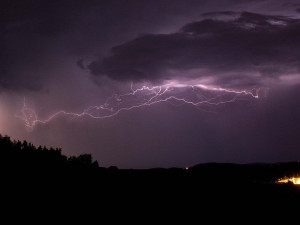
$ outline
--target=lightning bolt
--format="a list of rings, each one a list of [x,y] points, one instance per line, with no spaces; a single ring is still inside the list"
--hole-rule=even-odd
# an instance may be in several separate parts
[[[199,84],[191,85],[182,83],[172,82],[167,84],[159,86],[143,86],[137,89],[134,89],[131,83],[131,91],[127,93],[119,95],[116,94],[106,99],[103,105],[95,106],[91,106],[84,110],[80,113],[70,112],[63,110],[58,111],[47,118],[43,120],[39,119],[35,110],[27,105],[25,100],[22,108],[19,113],[16,114],[17,117],[24,121],[25,126],[31,131],[36,125],[49,123],[52,120],[62,115],[66,115],[75,118],[83,117],[87,116],[94,119],[104,119],[116,116],[122,112],[137,109],[143,107],[148,107],[160,103],[167,102],[173,104],[182,104],[191,105],[201,110],[205,106],[216,106],[228,103],[234,102],[239,99],[252,98],[258,99],[260,89],[254,88],[250,90],[236,90]]]

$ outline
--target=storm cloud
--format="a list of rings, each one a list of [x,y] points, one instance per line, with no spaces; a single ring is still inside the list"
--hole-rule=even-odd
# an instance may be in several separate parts
[[[49,72],[57,80],[57,71],[52,72],[53,67],[62,70],[62,62],[72,60],[75,66],[78,60],[88,57],[93,57],[101,52],[105,52],[114,44],[123,42],[134,37],[139,33],[152,31],[168,26],[176,21],[186,17],[185,13],[198,10],[204,1],[187,0],[185,3],[179,0],[172,0],[156,1],[157,5],[147,1],[132,0],[129,5],[125,0],[104,0],[100,1],[90,0],[65,1],[55,0],[38,0],[34,1],[28,0],[21,1],[17,0],[1,0],[0,15],[0,85],[1,91],[6,90],[15,92],[42,90],[46,89],[49,82]],[[163,27],[163,20],[166,24]],[[171,2],[176,4],[168,4]]]
[[[100,76],[107,76],[115,80],[154,81],[185,78],[200,78],[204,76],[213,76],[217,83],[240,83],[240,85],[263,85],[268,80],[272,79],[276,81],[281,77],[298,74],[300,62],[300,19],[291,18],[283,16],[265,15],[247,12],[238,13],[229,11],[223,12],[207,13],[203,15],[204,19],[200,21],[187,24],[175,33],[163,34],[148,34],[112,48],[111,55],[91,63],[88,67],[93,75]]]
[[[140,168],[185,166],[203,162],[268,162],[298,160],[300,156],[299,147],[300,102],[298,97],[300,93],[299,61],[300,57],[300,27],[299,0],[114,0],[2,0],[0,10],[0,129],[2,135],[8,134],[14,139],[26,140],[38,145],[61,147],[64,154],[71,155],[90,153],[104,166],[115,165],[122,168]],[[34,110],[38,119],[45,120],[60,110],[75,113],[85,112],[91,106],[104,105],[111,96],[126,94],[144,86],[172,83],[177,84],[201,84],[235,90],[259,90],[259,98],[240,96],[237,101],[201,109],[175,102],[162,103],[121,112],[117,116],[105,119],[93,119],[85,116],[77,119],[67,116],[59,116],[45,124],[39,124],[29,133],[22,119],[17,118],[26,100],[26,105]],[[169,93],[188,98],[218,96],[217,101],[226,99],[214,92],[199,90],[196,94],[192,88],[186,88],[181,92],[176,88]]]

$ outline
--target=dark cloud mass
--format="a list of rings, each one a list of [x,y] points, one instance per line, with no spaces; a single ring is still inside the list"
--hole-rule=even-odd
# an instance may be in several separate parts
[[[131,0],[130,2],[123,0],[84,0],[71,1],[49,0],[26,0],[22,1],[16,0],[2,0],[0,10],[0,59],[1,63],[0,70],[0,88],[8,90],[39,90],[45,88],[45,80],[49,80],[45,72],[50,68],[57,68],[60,66],[51,64],[54,60],[61,61],[66,61],[73,57],[74,65],[80,58],[99,55],[99,52],[104,52],[114,43],[120,43],[134,37],[140,33],[149,32],[164,27],[170,26],[174,21],[189,17],[185,15],[186,11],[196,10],[203,1],[199,1],[189,0],[184,3],[180,0],[147,1]],[[32,86],[39,87],[32,89]],[[175,4],[168,4],[171,2]]]
[[[194,76],[199,77],[207,75],[214,76],[219,79],[224,80],[223,75],[228,83],[232,79],[239,79],[248,82],[262,84],[265,77],[275,79],[280,76],[298,72],[299,67],[300,45],[300,20],[282,16],[273,16],[247,12],[238,13],[227,11],[229,12],[209,13],[204,14],[205,18],[209,16],[213,18],[211,18],[187,24],[177,32],[169,34],[149,34],[141,36],[129,42],[114,47],[110,56],[91,63],[88,67],[94,75],[105,75],[113,79],[122,80],[152,80],[150,81],[169,79],[180,76]],[[201,69],[206,72],[195,74],[189,72],[197,69]],[[223,16],[232,17],[225,20],[220,20]]]

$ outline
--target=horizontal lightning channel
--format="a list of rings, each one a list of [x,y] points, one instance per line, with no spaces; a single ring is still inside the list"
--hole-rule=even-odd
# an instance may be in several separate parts
[[[103,119],[113,117],[123,111],[127,111],[164,102],[176,102],[191,105],[198,108],[203,105],[215,106],[232,102],[235,102],[239,97],[246,96],[253,98],[259,98],[259,89],[243,90],[239,90],[227,89],[219,87],[214,87],[201,84],[192,85],[177,83],[172,83],[160,86],[143,86],[140,88],[134,90],[131,84],[131,92],[120,95],[116,94],[106,100],[104,104],[97,106],[91,106],[80,113],[68,112],[64,110],[61,110],[49,116],[47,119],[43,120],[39,119],[35,110],[27,105],[24,98],[24,104],[22,109],[16,116],[24,121],[25,125],[28,129],[33,129],[38,124],[46,124],[58,116],[63,115],[71,116],[76,118],[79,117],[88,116],[95,119]]]

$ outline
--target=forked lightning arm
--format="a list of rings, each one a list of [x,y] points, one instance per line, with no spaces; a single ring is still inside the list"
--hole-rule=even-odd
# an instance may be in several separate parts
[[[28,129],[33,129],[38,124],[45,124],[57,117],[61,115],[68,115],[76,118],[79,117],[88,116],[95,119],[103,119],[116,116],[123,111],[129,111],[137,108],[149,106],[159,103],[165,102],[186,104],[194,106],[199,109],[202,106],[215,106],[236,101],[239,98],[246,97],[255,98],[259,98],[259,89],[243,90],[235,90],[209,86],[200,84],[192,85],[177,83],[172,83],[170,84],[150,87],[146,86],[136,89],[131,86],[131,92],[125,94],[119,95],[116,94],[106,100],[104,104],[97,106],[91,106],[80,113],[68,112],[64,110],[59,111],[51,115],[46,119],[43,120],[39,119],[35,110],[27,105],[24,98],[24,104],[22,109],[16,116],[24,121],[25,125]]]

